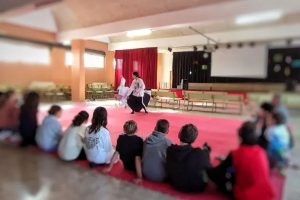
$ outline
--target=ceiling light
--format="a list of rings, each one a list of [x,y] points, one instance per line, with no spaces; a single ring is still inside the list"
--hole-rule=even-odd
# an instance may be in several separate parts
[[[250,47],[254,47],[255,46],[255,42],[251,42],[249,43]]]
[[[242,44],[241,42],[236,45],[240,48],[244,47],[243,46],[243,42]]]
[[[293,42],[292,39],[287,39],[286,42],[287,46],[290,46],[292,43]]]
[[[240,25],[246,25],[250,24],[266,22],[273,21],[277,20],[281,18],[283,14],[281,11],[276,10],[274,11],[270,11],[258,13],[249,14],[238,16],[235,20],[235,24]]]
[[[128,37],[143,36],[149,35],[153,32],[152,31],[151,29],[139,29],[141,30],[136,30],[128,31],[127,34]]]

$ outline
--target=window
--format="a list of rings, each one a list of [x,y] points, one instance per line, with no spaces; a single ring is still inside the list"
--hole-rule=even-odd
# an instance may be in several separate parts
[[[22,63],[41,64],[45,65],[49,65],[50,63],[50,48],[47,46],[26,42],[10,39],[0,39],[0,60],[1,62]]]
[[[99,53],[92,52],[86,51],[84,55],[84,64],[86,68],[104,68],[105,60],[105,56],[103,54]]]
[[[73,56],[71,51],[65,51],[65,66],[72,66],[73,64]]]
[[[86,51],[84,55],[84,66],[87,68],[104,68],[105,62],[105,55],[101,53],[92,52],[88,51]],[[73,62],[73,56],[71,51],[66,51],[65,56],[65,65],[68,66],[72,66]]]

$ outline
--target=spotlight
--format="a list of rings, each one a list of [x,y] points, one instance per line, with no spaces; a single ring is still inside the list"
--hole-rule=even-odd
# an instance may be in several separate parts
[[[215,49],[218,49],[220,47],[217,45],[215,45]]]
[[[207,46],[205,44],[203,47],[204,52],[206,49],[207,51]]]
[[[249,45],[250,47],[254,47],[255,46],[255,42],[250,42]]]
[[[231,48],[231,44],[229,42],[226,46],[227,49],[230,49]]]
[[[286,42],[287,46],[290,46],[292,43],[293,42],[292,39],[287,39]]]
[[[236,45],[240,48],[244,47],[243,46],[243,43],[239,43]]]
[[[193,50],[196,51],[197,51],[197,46],[193,46]]]
[[[172,48],[170,47],[168,47],[168,51],[171,52],[172,52]]]

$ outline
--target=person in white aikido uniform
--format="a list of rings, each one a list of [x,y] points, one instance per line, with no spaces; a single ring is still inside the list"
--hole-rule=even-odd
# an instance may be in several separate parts
[[[149,95],[145,94],[145,86],[144,82],[140,77],[137,71],[132,73],[134,79],[126,95],[127,99],[127,103],[128,105],[132,110],[131,114],[134,114],[134,112],[138,112],[142,109],[144,109],[145,113],[149,113],[148,112],[144,103],[148,103],[150,99]],[[148,97],[147,102],[145,102],[145,97]]]
[[[122,76],[119,87],[117,88],[118,92],[118,96],[117,94],[116,99],[120,101],[120,105],[122,106],[125,105],[126,107],[127,103],[127,99],[126,94],[128,93],[129,89],[130,88],[125,86],[126,80],[123,76]]]

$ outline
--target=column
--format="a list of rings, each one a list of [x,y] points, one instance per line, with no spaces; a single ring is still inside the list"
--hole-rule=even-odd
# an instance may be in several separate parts
[[[71,71],[71,77],[72,101],[75,102],[83,102],[85,99],[85,76],[84,57],[84,40],[73,40],[71,45],[73,57],[73,65]]]

